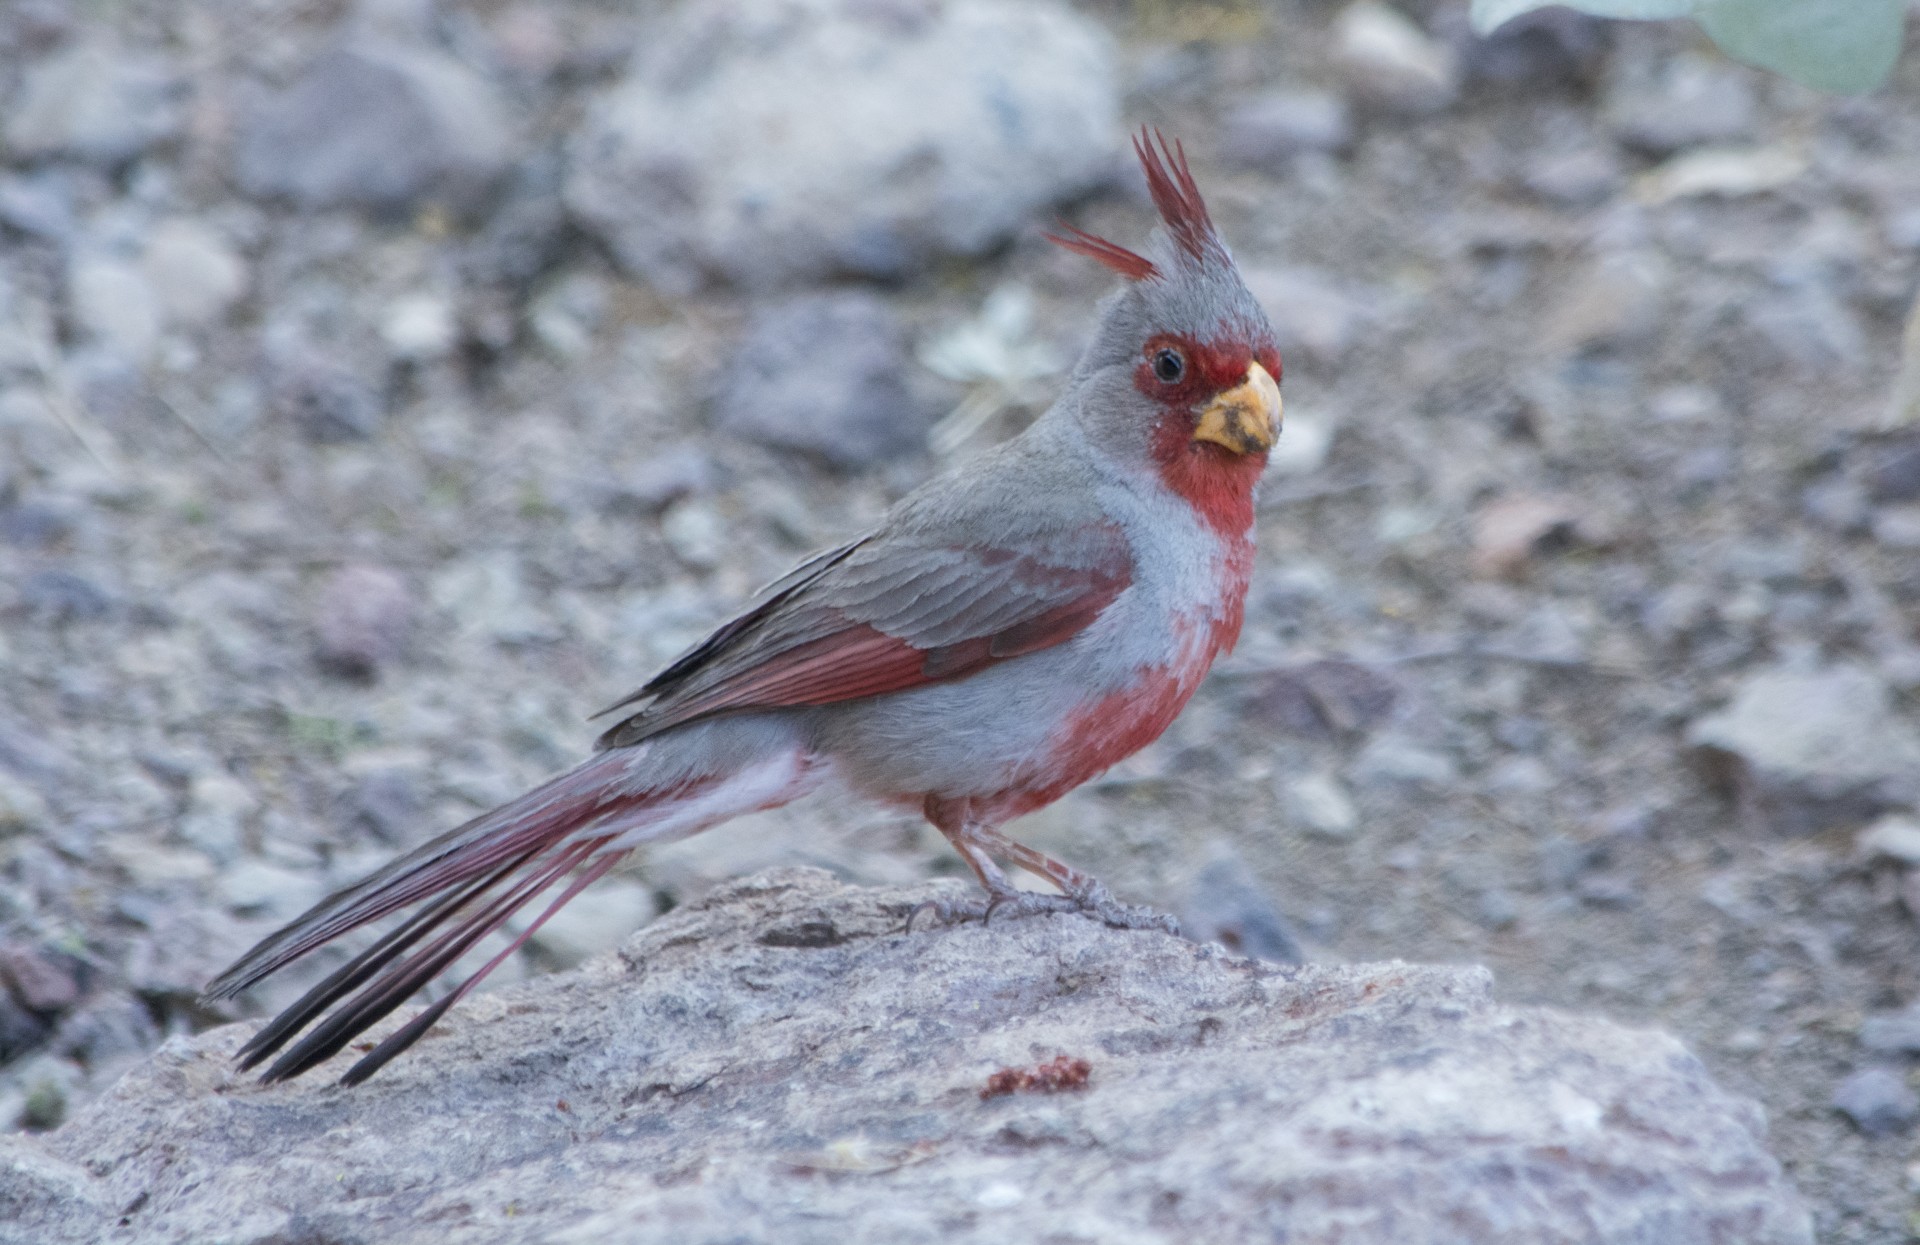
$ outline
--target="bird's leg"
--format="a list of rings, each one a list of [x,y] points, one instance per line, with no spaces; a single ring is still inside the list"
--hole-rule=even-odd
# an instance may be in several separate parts
[[[928,818],[943,834],[975,873],[988,895],[970,902],[932,901],[909,915],[908,926],[921,910],[931,910],[946,924],[978,917],[985,923],[997,915],[1016,917],[1055,912],[1084,912],[1118,928],[1141,929],[1151,928],[1179,934],[1177,919],[1147,907],[1121,904],[1101,881],[1014,840],[973,816],[969,802],[940,800],[930,796],[925,804]],[[1013,885],[993,857],[998,856],[1051,882],[1063,892],[1057,895],[1022,890]]]

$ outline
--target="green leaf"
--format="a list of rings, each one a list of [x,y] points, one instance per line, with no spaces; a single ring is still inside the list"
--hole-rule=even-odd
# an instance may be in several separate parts
[[[1693,17],[1728,55],[1823,90],[1852,93],[1872,90],[1885,82],[1901,49],[1906,0],[1698,0]]]
[[[1485,38],[1507,21],[1531,11],[1559,3],[1594,16],[1624,19],[1660,20],[1691,15],[1701,0],[1472,0],[1470,11],[1471,24],[1476,33]]]

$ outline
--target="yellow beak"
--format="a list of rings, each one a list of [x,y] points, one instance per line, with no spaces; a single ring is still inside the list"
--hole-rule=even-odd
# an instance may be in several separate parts
[[[1282,418],[1282,399],[1277,381],[1257,362],[1251,362],[1243,383],[1218,395],[1201,410],[1192,436],[1194,440],[1211,441],[1238,455],[1271,449],[1279,434]]]

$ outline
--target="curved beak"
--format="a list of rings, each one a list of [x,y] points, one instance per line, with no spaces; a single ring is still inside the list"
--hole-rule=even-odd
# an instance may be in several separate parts
[[[1211,441],[1236,454],[1244,454],[1271,449],[1281,431],[1282,401],[1278,384],[1259,362],[1251,362],[1243,383],[1218,395],[1201,409],[1192,435],[1193,439]]]

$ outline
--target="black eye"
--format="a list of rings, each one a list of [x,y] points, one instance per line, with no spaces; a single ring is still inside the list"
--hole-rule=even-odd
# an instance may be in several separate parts
[[[1152,364],[1155,375],[1161,382],[1170,384],[1178,382],[1185,374],[1185,361],[1180,352],[1171,348],[1162,348],[1153,355]]]

